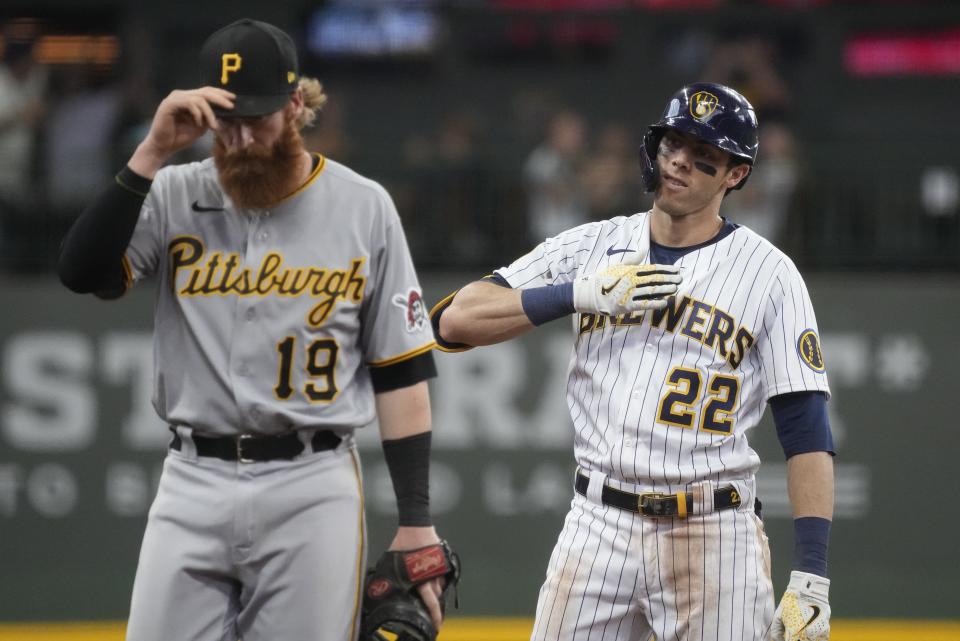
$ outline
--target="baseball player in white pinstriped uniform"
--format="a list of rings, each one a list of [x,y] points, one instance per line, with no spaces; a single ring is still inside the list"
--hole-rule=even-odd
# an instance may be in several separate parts
[[[118,177],[82,214],[65,241],[59,265],[61,279],[70,289],[115,299],[135,282],[156,275],[154,406],[174,432],[157,494],[149,515],[134,586],[127,637],[131,641],[257,641],[356,640],[366,551],[361,476],[352,432],[378,417],[386,460],[398,498],[399,526],[390,549],[431,549],[440,542],[429,518],[428,481],[431,423],[426,380],[435,374],[432,356],[434,341],[398,214],[385,189],[344,166],[304,149],[300,131],[325,101],[318,81],[300,77],[294,45],[286,32],[263,22],[243,19],[213,33],[200,51],[202,88],[171,93],[158,107],[149,133]],[[216,134],[213,159],[164,168],[165,161],[209,130]],[[417,586],[435,626],[440,626],[440,580],[431,579]]]
[[[672,95],[661,119],[647,130],[641,155],[645,188],[656,193],[652,211],[588,224],[560,233],[482,281],[472,282],[437,305],[431,316],[441,349],[452,351],[504,341],[547,321],[572,314],[573,344],[566,395],[575,431],[576,491],[539,594],[533,640],[711,640],[828,639],[829,615],[826,556],[833,501],[832,441],[825,406],[829,392],[814,313],[803,279],[789,258],[760,236],[719,216],[722,198],[745,183],[757,154],[757,123],[752,107],[739,93],[720,85],[698,82]],[[796,527],[795,561],[789,587],[776,610],[767,547],[753,477],[761,462],[746,440],[769,402],[788,462],[789,486]]]

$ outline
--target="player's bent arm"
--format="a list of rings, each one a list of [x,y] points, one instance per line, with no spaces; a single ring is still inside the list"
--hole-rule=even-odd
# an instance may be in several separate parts
[[[150,130],[145,138],[138,146],[128,164],[133,171],[146,178],[152,180],[158,171],[173,154],[191,145],[209,129],[217,130],[217,122],[212,106],[231,110],[235,94],[216,87],[202,87],[189,90],[174,90],[160,103],[154,115]]]
[[[129,279],[122,263],[123,255],[132,238],[143,202],[158,171],[171,155],[193,143],[209,129],[216,129],[217,124],[212,105],[228,109],[233,107],[234,94],[215,87],[203,87],[198,89],[172,92],[159,105],[147,135],[137,148],[127,165],[110,185],[100,193],[84,211],[69,231],[62,247],[58,265],[58,273],[64,285],[77,293],[94,293],[104,298],[117,298],[129,285]]]
[[[520,335],[539,325],[579,312],[618,315],[646,309],[660,309],[667,305],[666,298],[676,292],[681,279],[677,266],[623,263],[611,266],[597,273],[580,276],[575,281],[516,290],[487,281],[472,282],[455,294],[449,304],[441,302],[434,311],[440,314],[439,320],[432,314],[440,346],[479,346],[502,342]]]
[[[524,310],[521,291],[484,281],[477,281],[469,284],[457,292],[451,303],[443,312],[439,320],[439,335],[446,343],[458,343],[473,346],[489,345],[505,341],[528,332],[535,326]]]
[[[113,182],[100,192],[86,208],[71,227],[62,245],[58,263],[58,273],[62,283],[71,290],[80,293],[94,293],[104,298],[114,298],[121,294],[130,283],[122,262],[124,253],[134,233],[142,206],[152,181],[133,172],[128,166],[118,174]]]

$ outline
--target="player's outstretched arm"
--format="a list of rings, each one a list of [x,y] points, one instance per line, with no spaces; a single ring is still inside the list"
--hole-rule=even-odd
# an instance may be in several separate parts
[[[816,451],[797,454],[788,459],[788,488],[795,524],[795,558],[789,584],[777,608],[773,624],[772,637],[775,641],[828,641],[830,631],[829,580],[826,576],[826,557],[830,525],[833,515],[834,493],[834,478],[832,457],[828,452]]]

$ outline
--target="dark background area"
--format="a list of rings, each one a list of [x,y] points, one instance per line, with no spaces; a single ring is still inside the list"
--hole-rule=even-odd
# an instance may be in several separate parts
[[[778,220],[769,236],[807,270],[956,270],[960,265],[960,179],[956,150],[960,122],[955,115],[960,93],[960,5],[954,2],[835,1],[729,2],[694,0],[660,1],[368,1],[305,3],[80,2],[6,3],[0,14],[6,42],[41,42],[48,36],[81,36],[111,50],[98,58],[81,44],[65,57],[35,65],[48,76],[30,130],[34,147],[18,161],[30,165],[26,202],[18,205],[0,195],[3,214],[1,267],[18,272],[48,271],[63,232],[102,182],[110,179],[145,133],[157,102],[172,89],[198,83],[195,59],[202,40],[214,29],[244,15],[271,21],[290,31],[300,45],[303,73],[320,78],[331,100],[307,138],[310,146],[387,185],[397,203],[419,266],[429,269],[490,269],[527,250],[539,238],[527,161],[547,140],[552,117],[560,112],[572,113],[582,126],[582,143],[566,156],[571,169],[565,180],[583,193],[576,221],[633,213],[650,205],[639,191],[636,151],[646,126],[658,118],[668,95],[687,82],[710,79],[735,86],[755,104],[762,125],[786,129],[788,176],[759,177],[762,170],[781,171],[771,134],[762,131],[756,194],[732,194],[724,212],[738,222],[738,208],[752,210],[739,221],[751,226],[758,216]],[[177,160],[206,155],[201,145]]]

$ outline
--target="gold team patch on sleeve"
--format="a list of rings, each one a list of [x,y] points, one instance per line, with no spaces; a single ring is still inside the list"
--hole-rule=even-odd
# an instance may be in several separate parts
[[[803,362],[816,372],[821,373],[825,371],[825,365],[819,339],[815,331],[811,329],[807,329],[801,333],[797,343],[797,350]]]

